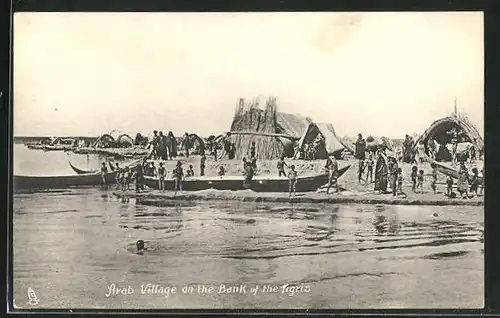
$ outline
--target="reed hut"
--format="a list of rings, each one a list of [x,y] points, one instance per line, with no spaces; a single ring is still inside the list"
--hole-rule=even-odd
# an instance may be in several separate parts
[[[246,101],[242,98],[239,100],[230,130],[226,138],[235,144],[235,159],[241,159],[244,157],[250,157],[250,149],[253,141],[255,142],[256,154],[257,158],[261,160],[270,160],[280,158],[281,156],[290,157],[294,156],[294,147],[312,120],[304,116],[277,112],[276,97],[268,98],[264,109],[259,108],[259,99],[254,99],[251,101]]]

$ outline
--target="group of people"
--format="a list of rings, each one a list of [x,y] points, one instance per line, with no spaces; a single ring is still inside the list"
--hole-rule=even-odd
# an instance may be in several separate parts
[[[171,160],[177,156],[177,141],[175,137],[171,131],[165,136],[161,130],[158,134],[158,130],[153,130],[153,138],[151,142],[151,145],[153,149],[152,155],[153,159],[158,160],[158,159],[165,160]]]
[[[325,139],[320,135],[318,135],[313,141],[305,144],[301,146],[297,145],[294,150],[294,158],[297,159],[310,160],[314,160],[318,159],[319,155],[319,149],[321,149],[325,147]]]
[[[425,177],[430,176],[430,188],[436,194],[438,175],[437,165],[431,164],[432,171],[426,174],[423,168],[418,167],[423,163],[425,147],[421,141],[416,148],[412,136],[406,135],[400,155],[392,156],[387,156],[383,149],[379,149],[374,153],[377,158],[375,163],[371,153],[367,155],[366,147],[366,143],[359,133],[356,145],[355,157],[359,160],[358,169],[358,181],[367,184],[374,183],[374,190],[385,194],[389,187],[393,195],[403,194],[403,172],[399,164],[405,162],[412,164],[411,175],[412,191],[416,193],[423,193]],[[457,190],[461,196],[467,196],[470,191],[477,195],[481,185],[480,193],[482,193],[484,185],[484,169],[481,171],[483,176],[483,182],[482,184],[477,167],[472,169],[472,174],[470,177],[464,161],[460,161],[460,166]],[[454,196],[453,189],[454,181],[452,177],[448,177],[446,181],[447,188],[446,195],[450,197]],[[429,151],[433,152],[432,144],[435,144],[434,140],[430,139]]]

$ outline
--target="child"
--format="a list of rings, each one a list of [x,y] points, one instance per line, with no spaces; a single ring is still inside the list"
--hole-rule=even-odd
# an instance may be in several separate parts
[[[189,170],[188,168],[186,176],[188,177],[192,177],[194,176],[194,172],[193,167],[192,165],[189,165]]]
[[[366,183],[368,183],[369,182],[371,184],[373,180],[373,174],[374,162],[372,156],[373,155],[369,155],[369,158],[367,162],[367,168],[366,179]],[[368,181],[369,180],[371,181]]]
[[[160,162],[157,173],[159,182],[159,189],[160,191],[164,191],[165,189],[165,184],[166,170],[163,166],[163,164],[164,163]]]
[[[290,170],[288,174],[289,182],[289,196],[292,196],[292,190],[295,197],[296,192],[297,174],[297,173],[295,170],[295,165],[291,165]]]
[[[437,168],[433,163],[431,166],[433,169],[431,175],[432,178],[431,183],[431,187],[433,191],[434,195],[436,192],[437,174]]]
[[[424,170],[420,170],[418,175],[417,177],[417,181],[416,190],[418,191],[419,187],[420,189],[420,193],[423,193],[424,174]]]
[[[413,165],[411,175],[412,186],[412,190],[415,194],[416,193],[417,175],[418,167]]]
[[[174,195],[176,194],[178,190],[181,192],[182,192],[182,180],[184,176],[182,165],[181,161],[179,161],[178,160],[177,165],[174,171],[175,185],[175,191]]]
[[[148,166],[148,176],[154,177],[156,174],[156,167],[154,162],[151,162]]]
[[[473,191],[477,197],[478,194],[479,182],[479,177],[478,173],[479,173],[477,168],[473,168],[472,171],[472,173],[473,173],[470,179],[470,190],[471,194]]]
[[[450,197],[452,196],[453,184],[453,178],[450,176],[448,176],[446,180],[447,190],[446,194],[449,198]]]
[[[224,176],[225,174],[225,170],[223,166],[220,166],[220,168],[218,174],[220,176]]]
[[[403,183],[402,170],[403,169],[399,168],[397,170],[397,190],[398,194],[402,194],[403,192],[402,187]]]
[[[359,160],[358,173],[358,182],[361,183],[363,173],[365,168],[365,164],[363,160]]]
[[[286,176],[286,174],[284,168],[286,165],[283,155],[278,162],[277,164],[277,168],[279,172],[279,176],[280,178],[282,174],[285,178]]]

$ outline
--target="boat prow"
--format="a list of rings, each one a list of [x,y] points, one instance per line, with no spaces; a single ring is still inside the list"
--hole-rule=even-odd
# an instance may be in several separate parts
[[[68,162],[70,166],[74,172],[80,175],[85,174],[97,173],[97,171],[93,170],[83,170],[76,167],[69,161]]]

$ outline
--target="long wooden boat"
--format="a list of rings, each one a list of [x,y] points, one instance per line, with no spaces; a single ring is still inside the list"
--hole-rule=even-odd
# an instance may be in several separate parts
[[[13,175],[13,187],[14,191],[22,189],[60,189],[75,186],[94,186],[103,185],[102,175],[99,173],[92,173],[88,174],[75,175],[61,176],[29,176]],[[112,184],[116,183],[116,172],[112,172],[105,175],[106,184]]]
[[[437,171],[447,176],[451,176],[452,178],[457,179],[459,178],[459,173],[458,169],[454,168],[442,163],[432,159],[428,155],[424,153],[423,156],[425,160],[431,164],[435,164]],[[479,182],[483,182],[483,180],[484,176],[480,175],[479,176]]]
[[[209,177],[205,176],[203,177],[190,177],[182,181],[182,186],[184,191],[197,191],[210,189],[223,190],[242,190],[249,189],[258,192],[289,192],[289,179],[285,177],[256,176],[251,180],[248,188],[244,186],[244,176],[223,176]],[[296,192],[306,192],[315,191],[319,188],[327,183],[329,178],[328,173],[311,176],[301,176],[297,178]],[[144,176],[144,184],[153,189],[158,189],[159,185],[158,178],[154,177]],[[173,191],[175,188],[175,179],[165,179],[165,190],[169,190]],[[339,169],[339,178],[350,168],[350,165]]]
[[[97,173],[100,171],[94,170],[86,170],[80,169],[76,167],[69,161],[68,162],[73,171],[78,174],[88,174]],[[138,165],[142,163],[145,159],[144,157],[133,162],[126,166],[124,167],[128,167],[131,169],[135,168]]]

